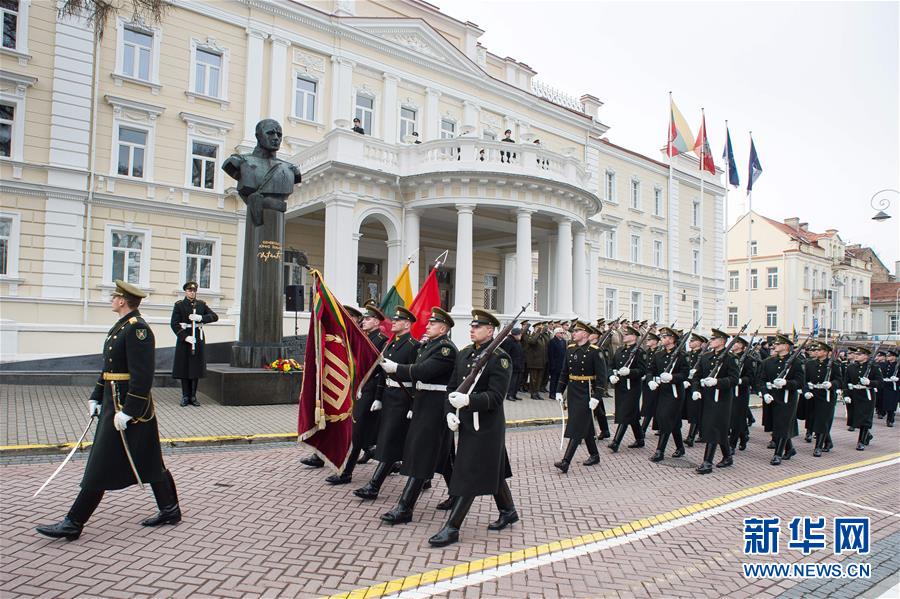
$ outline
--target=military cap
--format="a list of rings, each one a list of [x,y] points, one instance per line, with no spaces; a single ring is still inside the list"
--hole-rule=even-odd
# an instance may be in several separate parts
[[[407,320],[411,322],[416,322],[416,317],[411,311],[406,308],[402,306],[397,306],[395,309],[395,313],[392,319],[395,320]]]
[[[794,344],[793,340],[788,336],[780,333],[776,334],[773,343],[776,344],[787,344],[793,346]]]
[[[471,312],[472,318],[471,325],[483,325],[492,326],[496,328],[500,326],[499,320],[491,313],[485,310],[477,309],[473,309]]]
[[[148,294],[135,286],[127,282],[120,280],[115,280],[116,289],[112,293],[112,295],[121,297],[128,296],[132,296],[138,298],[146,298]]]
[[[749,341],[744,337],[740,336],[736,336],[736,343],[740,343],[746,347],[749,347],[750,345]]]
[[[890,349],[892,350],[888,350],[888,355],[890,355],[896,357],[900,356],[900,350],[896,349]]]
[[[817,350],[832,351],[832,347],[824,342],[819,341],[808,344],[808,347],[812,350]]]
[[[431,315],[429,318],[429,322],[439,322],[447,325],[452,328],[455,323],[451,316],[445,311],[439,307],[433,307]]]
[[[647,334],[647,339],[652,339],[658,341],[660,340],[660,338],[658,334],[651,332]]]
[[[191,290],[195,291],[199,288],[197,283],[193,281],[188,281],[190,282],[186,282],[183,286],[183,291]]]
[[[706,343],[708,342],[708,338],[698,333],[692,333],[692,340],[697,340],[701,342],[702,343]]]
[[[356,308],[350,305],[343,305],[344,309],[346,310],[348,314],[354,318],[358,319],[362,317],[362,312]]]
[[[364,316],[369,317],[375,318],[381,321],[385,320],[386,317],[379,307],[372,299],[365,302],[364,307],[366,311]]]
[[[871,349],[867,347],[863,346],[857,346],[859,347],[851,348],[853,352],[858,353],[862,353],[868,355],[872,354],[871,353]]]
[[[629,325],[625,325],[622,330],[623,334],[627,334],[634,335],[640,337],[641,333],[638,329],[633,326]]]
[[[717,338],[728,339],[729,335],[720,329],[712,328],[710,338]]]
[[[883,350],[879,350],[878,352],[877,350],[876,356],[885,356],[887,355],[885,351]]]
[[[604,318],[601,318],[597,319],[597,325],[598,327],[603,326],[607,323],[606,322]]]
[[[669,327],[664,327],[660,328],[659,332],[660,336],[666,335],[674,337],[675,339],[679,339],[682,335],[682,333],[676,329]]]
[[[591,333],[595,331],[590,325],[585,322],[580,320],[576,320],[574,324],[574,330],[581,330]]]
[[[522,328],[518,325],[514,325],[516,326],[513,326],[510,332],[512,335],[516,335],[522,333]]]

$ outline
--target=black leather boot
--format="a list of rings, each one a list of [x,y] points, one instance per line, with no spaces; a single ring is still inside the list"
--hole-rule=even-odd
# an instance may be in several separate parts
[[[642,437],[646,437],[646,432],[650,426],[652,418],[649,416],[645,416],[642,421],[640,426],[642,435]]]
[[[722,460],[716,464],[716,467],[721,468],[728,467],[733,465],[733,452],[728,444],[720,444],[720,448],[722,452],[723,456]]]
[[[371,446],[364,449],[361,457],[357,460],[357,464],[366,464],[374,457],[375,447]]]
[[[592,466],[598,464],[600,461],[599,453],[596,442],[592,435],[585,438],[585,444],[589,454],[589,458],[582,463],[583,466]]]
[[[710,474],[713,470],[713,466],[712,461],[714,457],[716,446],[711,443],[707,443],[705,449],[703,461],[696,471],[699,474]]]
[[[787,439],[785,442],[785,447],[782,459],[786,461],[791,459],[797,452],[793,445],[791,439]]]
[[[424,486],[425,480],[410,477],[407,482],[396,507],[381,516],[381,520],[390,524],[399,524],[406,523],[411,521],[415,504]]]
[[[780,465],[782,461],[782,457],[785,447],[786,443],[786,439],[778,439],[775,443],[775,449],[773,457],[769,464],[774,465]]]
[[[832,448],[833,450],[834,445],[829,432],[826,435],[823,450],[826,453],[830,452]]]
[[[393,465],[385,462],[379,462],[373,475],[371,480],[362,488],[354,490],[354,494],[358,497],[368,500],[372,500],[376,499],[383,483],[389,474]]]
[[[889,412],[886,417],[886,426],[889,427],[894,427],[895,419],[895,413],[893,412]]]
[[[474,500],[473,496],[456,498],[454,505],[447,522],[442,529],[428,540],[429,544],[435,547],[441,547],[455,543],[459,540],[459,529]]]
[[[739,436],[739,440],[738,449],[742,451],[746,450],[748,439],[748,434],[746,433],[741,433]]]
[[[300,463],[309,466],[316,468],[320,468],[324,466],[324,462],[316,453],[311,455],[300,459]]]
[[[660,435],[658,442],[657,447],[653,455],[650,459],[651,462],[661,462],[664,458],[664,452],[670,435],[668,433],[664,433]]]
[[[178,501],[176,489],[173,478],[170,472],[166,470],[164,480],[151,484],[158,508],[157,514],[149,518],[145,519],[141,522],[141,526],[153,527],[167,524],[174,525],[181,521],[182,517]]]
[[[83,523],[79,523],[72,520],[67,516],[61,521],[54,524],[37,526],[35,530],[41,534],[53,538],[65,538],[70,541],[79,538],[84,526]]]
[[[672,434],[674,441],[676,445],[676,451],[672,454],[671,458],[679,458],[685,455],[685,446],[682,437],[680,429],[675,429]]]
[[[810,430],[806,430],[804,440],[807,444],[812,442],[812,433]]]
[[[627,429],[627,424],[618,424],[612,442],[608,446],[614,454],[619,451],[619,447]]]
[[[860,427],[859,431],[858,442],[856,448],[856,450],[860,451],[864,451],[866,447],[866,442],[865,444],[867,429],[864,427]]]
[[[513,500],[511,492],[505,480],[501,482],[498,493],[494,495],[495,502],[499,511],[500,515],[498,519],[488,525],[488,530],[500,530],[520,520]]]
[[[342,485],[352,482],[352,475],[356,465],[360,451],[360,450],[353,446],[351,446],[351,452],[344,470],[341,474],[332,474],[326,478],[326,482],[333,485]]]
[[[685,445],[689,447],[693,447],[697,433],[697,423],[690,423],[689,429],[687,437],[685,441]]]
[[[564,455],[561,461],[555,463],[554,466],[559,469],[563,474],[567,473],[570,464],[579,443],[579,439],[569,439]]]
[[[815,458],[816,457],[821,457],[823,448],[825,441],[825,434],[816,434],[816,442],[813,454]]]
[[[638,421],[636,420],[631,423],[631,429],[635,438],[634,442],[627,447],[629,448],[640,448],[644,447],[644,437],[642,429]]]
[[[774,437],[772,437],[770,441],[767,445],[767,449],[776,449],[777,447],[777,443]]]

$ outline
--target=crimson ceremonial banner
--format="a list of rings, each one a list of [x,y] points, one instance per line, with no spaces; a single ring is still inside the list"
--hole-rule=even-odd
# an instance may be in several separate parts
[[[335,299],[325,285],[319,272],[311,269],[315,289],[305,355],[303,378],[299,401],[298,435],[300,443],[309,447],[338,473],[342,473],[350,452],[352,429],[352,410],[357,391],[361,388],[377,364],[379,353],[368,337]]]

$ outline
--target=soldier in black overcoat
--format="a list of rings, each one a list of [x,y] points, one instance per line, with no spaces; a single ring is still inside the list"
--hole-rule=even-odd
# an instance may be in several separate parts
[[[629,425],[636,440],[628,448],[639,448],[644,446],[644,439],[640,428],[639,407],[641,388],[641,381],[646,371],[646,355],[644,349],[634,347],[641,332],[629,325],[622,327],[623,337],[623,345],[615,352],[613,361],[609,368],[608,379],[615,389],[615,421],[617,428],[609,447],[613,452],[617,452]]]
[[[414,364],[399,364],[387,359],[382,366],[388,374],[393,374],[396,381],[413,383],[415,388],[411,420],[404,447],[401,474],[409,478],[396,506],[380,518],[384,521],[393,525],[411,521],[415,504],[425,484],[438,472],[443,473],[449,489],[452,471],[451,451],[452,434],[446,426],[445,413],[449,381],[454,369],[457,355],[457,348],[448,335],[454,324],[452,317],[439,307],[433,307],[426,329],[427,340],[419,346]]]
[[[558,390],[555,399],[561,404],[565,401],[568,407],[568,417],[564,433],[564,437],[569,439],[563,458],[554,464],[561,472],[566,473],[577,448],[583,440],[590,456],[582,464],[589,467],[600,462],[599,453],[596,443],[593,421],[593,411],[598,405],[594,390],[599,381],[607,378],[607,369],[598,347],[589,342],[589,336],[594,330],[585,322],[577,321],[571,331],[572,341],[567,347]]]
[[[403,458],[403,452],[411,418],[413,382],[399,382],[387,371],[380,400],[373,401],[370,411],[381,411],[375,458],[379,462],[371,479],[366,485],[354,491],[355,495],[363,499],[371,500],[377,498],[380,488],[396,462]],[[392,317],[392,328],[393,338],[387,345],[382,353],[385,359],[397,364],[410,364],[415,361],[419,344],[410,334],[411,325],[416,321],[415,315],[403,306],[397,306]]]
[[[794,359],[787,372],[783,372],[785,364],[793,348],[793,340],[779,333],[775,338],[771,355],[762,364],[757,375],[757,389],[766,404],[770,406],[770,422],[775,448],[771,464],[778,465],[784,460],[788,460],[797,453],[792,443],[792,438],[799,434],[796,417],[798,398],[798,392],[802,392],[805,386],[802,366]]]
[[[829,345],[823,342],[813,342],[808,344],[811,357],[804,364],[806,387],[804,395],[812,416],[810,427],[811,432],[815,434],[816,441],[813,456],[820,457],[824,451],[828,451],[830,439],[830,433],[837,401],[837,391],[841,386],[841,375],[839,365],[835,362],[829,363],[829,355],[832,349]]]
[[[709,340],[709,351],[702,355],[692,382],[692,401],[703,401],[700,416],[700,437],[706,444],[703,461],[696,471],[700,474],[712,473],[716,446],[720,448],[723,457],[715,467],[727,467],[733,465],[733,457],[730,450],[729,437],[734,390],[738,379],[737,364],[733,354],[725,350],[728,334],[714,327]]]
[[[181,380],[182,390],[181,406],[193,405],[199,406],[196,394],[199,379],[206,376],[205,337],[202,325],[218,321],[218,316],[204,301],[197,298],[198,283],[191,281],[183,285],[185,297],[174,304],[169,326],[176,335],[176,341],[172,372],[172,377]]]
[[[689,427],[685,443],[689,447],[693,447],[699,428],[701,409],[702,411],[702,402],[692,401],[689,396],[691,395],[690,385],[690,381],[685,381],[684,386],[686,391],[684,404],[683,419],[689,422]],[[695,378],[696,371],[701,355],[706,351],[705,347],[709,339],[705,336],[694,332],[688,342],[688,347],[689,351],[686,357],[687,362],[689,366],[689,379]]]
[[[898,388],[898,370],[897,366],[898,350],[894,349],[887,351],[887,357],[883,374],[883,380],[884,404],[886,416],[886,427],[894,427],[895,415],[900,397],[900,388]]]
[[[653,421],[656,411],[658,397],[658,393],[657,389],[651,388],[648,384],[653,378],[649,373],[649,365],[652,364],[654,356],[660,349],[660,338],[658,334],[650,332],[647,336],[647,342],[645,350],[647,355],[648,372],[644,377],[641,387],[641,401],[640,416],[642,417],[641,426],[642,434],[645,438],[648,429],[652,422],[654,430],[658,429],[658,425]]]
[[[440,548],[458,541],[460,528],[476,496],[492,494],[501,517],[488,525],[488,530],[500,530],[518,521],[519,517],[506,479],[512,476],[509,460],[505,445],[505,428],[504,399],[512,372],[510,357],[499,347],[490,356],[474,386],[465,393],[454,391],[448,395],[446,422],[449,429],[458,433],[457,455],[450,484],[450,493],[455,499],[447,521],[441,530],[429,539],[429,544]],[[473,310],[470,326],[470,339],[474,342],[458,352],[455,366],[447,389],[456,389],[465,380],[493,339],[494,331],[501,325],[495,316],[484,310]]]
[[[683,404],[684,400],[684,383],[688,378],[689,367],[684,353],[675,354],[675,349],[683,332],[669,327],[662,327],[660,331],[660,348],[654,354],[648,368],[648,374],[651,378],[647,384],[649,389],[658,394],[655,414],[654,418],[660,434],[656,451],[649,461],[658,462],[664,460],[664,452],[670,435],[674,438],[676,450],[671,457],[677,458],[686,454],[681,434]]]
[[[103,368],[89,401],[90,416],[99,420],[81,483],[81,490],[65,518],[56,524],[36,527],[39,533],[55,538],[76,539],[104,496],[104,491],[121,489],[137,483],[150,483],[159,509],[157,514],[140,522],[144,527],[178,523],[181,517],[174,481],[164,464],[161,453],[155,409],[151,393],[155,367],[155,341],[152,331],[138,310],[141,301],[147,294],[129,283],[118,280],[110,301],[112,309],[120,318],[109,331],[103,346]],[[129,452],[134,468],[128,459]]]
[[[845,403],[849,405],[849,425],[859,429],[859,435],[856,449],[860,451],[864,450],[872,439],[871,429],[873,424],[874,408],[874,396],[873,389],[881,383],[882,379],[881,372],[870,360],[871,349],[862,346],[847,349],[850,356],[850,362],[845,373],[844,388]]]
[[[758,362],[755,354],[748,354],[750,345],[748,340],[743,337],[738,337],[732,347],[732,351],[739,368],[738,376],[731,413],[731,420],[729,442],[732,456],[737,449],[745,450],[749,437],[749,425],[748,412],[751,392],[755,389],[757,374]]]

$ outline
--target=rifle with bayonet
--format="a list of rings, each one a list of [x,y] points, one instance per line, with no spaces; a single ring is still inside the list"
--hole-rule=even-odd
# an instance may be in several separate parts
[[[671,356],[666,366],[665,371],[671,374],[679,355],[684,349],[693,331],[698,326],[699,322],[699,318],[691,327],[687,334],[683,335]]]
[[[751,346],[748,346],[746,350],[741,357],[740,361],[738,363],[738,371],[739,375],[743,368],[745,362],[748,357],[752,357],[754,361],[761,361],[761,356],[753,355],[753,351]],[[757,335],[759,331],[759,326],[751,337],[751,342]]]
[[[642,346],[652,329],[652,328],[656,326],[655,322],[647,328],[635,344],[624,366],[626,368],[630,368],[633,361],[636,356],[637,352]]]
[[[723,365],[726,358],[730,353],[730,351],[737,339],[742,335],[749,325],[750,321],[748,320],[741,328],[739,332],[731,338],[724,348],[720,355],[722,357],[716,360],[716,364],[710,370],[710,378],[716,378]],[[716,371],[712,371],[714,367]]]

